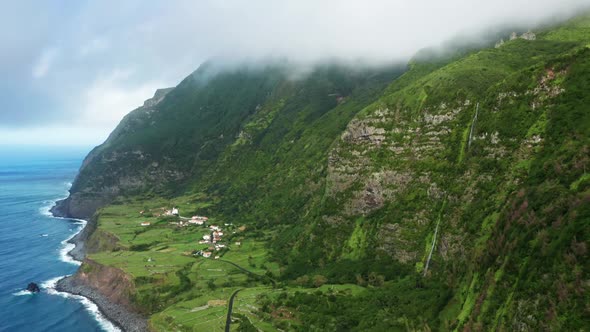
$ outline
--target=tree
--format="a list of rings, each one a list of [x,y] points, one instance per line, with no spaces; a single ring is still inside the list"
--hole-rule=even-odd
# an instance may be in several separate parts
[[[315,287],[319,287],[326,283],[328,280],[325,276],[321,275],[315,275],[313,278],[313,284]]]
[[[382,286],[385,280],[384,276],[383,275],[379,275],[376,273],[375,272],[371,272],[368,277],[368,283],[373,286],[378,287]]]
[[[212,290],[216,289],[216,287],[215,283],[213,279],[209,279],[207,283],[207,286]]]
[[[298,277],[295,281],[295,283],[300,286],[308,286],[309,282],[309,277],[306,275],[302,275],[304,276]]]

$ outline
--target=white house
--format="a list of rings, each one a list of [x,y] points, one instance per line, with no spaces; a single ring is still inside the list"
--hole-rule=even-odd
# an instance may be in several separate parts
[[[173,208],[172,209],[171,214],[174,215],[178,216],[179,214],[179,210],[175,207]]]
[[[152,224],[149,222],[141,222],[141,226],[149,226]]]
[[[203,239],[208,241],[212,238],[211,237],[210,235],[203,235],[202,239],[203,237]]]
[[[202,255],[203,257],[208,258],[211,256],[211,252],[203,252]]]

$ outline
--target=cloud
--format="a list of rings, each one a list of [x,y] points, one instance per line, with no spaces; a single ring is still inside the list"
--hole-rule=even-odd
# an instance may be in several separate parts
[[[37,125],[28,127],[10,128],[3,128],[0,132],[0,148],[3,146],[19,146],[23,145],[36,146],[77,146],[90,147],[95,145],[106,138],[105,133],[103,128],[89,128],[81,126],[72,126],[68,124],[51,124],[49,125]]]
[[[75,99],[75,104],[80,108],[80,113],[73,122],[78,125],[82,125],[86,127],[101,128],[113,128],[122,118],[125,114],[143,104],[144,100],[153,95],[155,90],[163,86],[163,82],[151,81],[143,82],[137,85],[130,86],[126,86],[125,82],[131,78],[134,74],[132,70],[126,70],[116,69],[108,73],[97,78],[86,90],[81,93],[79,98]]]
[[[532,27],[550,18],[570,15],[582,5],[588,4],[588,0],[536,0],[515,0],[477,1],[469,0],[393,1],[389,0],[367,1],[346,0],[252,1],[191,1],[177,2],[176,6],[167,8],[148,24],[152,43],[165,45],[166,49],[176,52],[181,44],[185,50],[207,57],[213,55],[261,57],[270,55],[287,56],[297,59],[313,61],[322,58],[336,57],[346,59],[367,58],[373,61],[388,61],[407,58],[423,47],[435,45],[460,33],[475,33],[497,25],[512,25],[517,24]]]
[[[87,132],[97,144],[111,131],[121,117],[151,96],[156,88],[173,86],[211,57],[223,57],[236,60],[265,58],[270,56],[287,57],[293,61],[311,63],[328,59],[363,60],[374,63],[404,61],[424,47],[434,46],[459,34],[473,36],[497,26],[520,26],[526,30],[549,20],[562,19],[590,6],[590,0],[497,0],[493,1],[453,0],[369,0],[365,1],[351,0],[253,0],[249,1],[185,0],[146,3],[141,0],[68,1],[56,0],[53,4],[29,0],[5,3],[0,16],[0,38],[4,49],[0,63],[0,131],[23,128],[57,128],[66,124],[71,127],[71,140],[78,140],[85,131],[77,129],[90,126],[97,131]]]
[[[54,48],[50,48],[43,51],[40,57],[37,62],[32,69],[32,76],[37,79],[45,76],[48,72],[56,57],[58,53],[58,50]]]
[[[106,38],[96,37],[81,46],[79,50],[79,54],[82,56],[86,56],[98,53],[101,53],[105,51],[109,48],[109,42]]]

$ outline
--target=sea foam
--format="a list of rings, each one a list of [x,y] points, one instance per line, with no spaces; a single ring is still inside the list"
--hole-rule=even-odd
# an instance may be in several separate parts
[[[11,295],[17,296],[21,296],[32,295],[33,293],[29,291],[25,290],[21,290],[19,291],[14,293]]]
[[[55,205],[57,201],[65,199],[69,196],[69,189],[71,188],[72,184],[71,182],[67,182],[63,184],[67,187],[65,188],[63,196],[54,200],[47,200],[43,202],[43,207],[42,205],[39,209],[39,213],[44,216],[49,217],[54,217],[52,213],[51,212],[51,208]]]
[[[68,242],[70,240],[80,232],[86,225],[86,221],[81,219],[59,218],[57,219],[61,219],[76,220],[76,224],[79,225],[78,229],[69,237],[61,242],[62,246],[60,250],[60,259],[64,262],[71,264],[77,265],[81,265],[81,262],[74,259],[69,253],[69,252],[75,248],[75,244]]]

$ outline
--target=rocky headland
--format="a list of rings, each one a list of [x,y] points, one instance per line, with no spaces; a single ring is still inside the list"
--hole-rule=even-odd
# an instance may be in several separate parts
[[[133,289],[133,284],[123,272],[115,268],[102,266],[86,258],[86,242],[96,229],[96,220],[91,218],[83,229],[68,241],[76,246],[68,254],[76,260],[83,262],[80,269],[74,275],[66,277],[58,281],[55,288],[58,291],[86,297],[96,304],[103,315],[114,324],[124,331],[131,332],[149,331],[147,319],[133,309],[129,300],[129,290]],[[73,216],[60,208],[64,206],[64,201],[58,201],[51,211],[55,217],[69,218]]]

